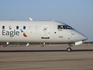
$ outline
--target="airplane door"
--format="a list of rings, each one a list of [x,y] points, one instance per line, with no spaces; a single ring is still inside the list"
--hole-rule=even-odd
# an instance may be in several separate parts
[[[41,29],[41,38],[44,39],[49,39],[49,26],[47,25],[43,25]]]

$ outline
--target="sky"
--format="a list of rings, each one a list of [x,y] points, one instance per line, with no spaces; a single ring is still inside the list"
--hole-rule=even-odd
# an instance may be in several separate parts
[[[63,22],[71,26],[77,30],[82,33],[89,38],[88,39],[87,41],[93,41],[93,0],[0,0],[0,20],[9,20],[13,19],[14,20],[29,20],[29,16],[30,17],[34,20],[55,20]]]

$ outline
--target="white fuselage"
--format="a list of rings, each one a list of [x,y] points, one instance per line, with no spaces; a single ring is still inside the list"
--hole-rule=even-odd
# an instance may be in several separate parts
[[[60,22],[54,21],[0,21],[0,42],[24,42],[39,43],[71,43],[85,40],[87,39],[86,37],[72,28],[69,27],[71,26],[66,26],[66,24]],[[62,27],[64,28],[59,28]]]

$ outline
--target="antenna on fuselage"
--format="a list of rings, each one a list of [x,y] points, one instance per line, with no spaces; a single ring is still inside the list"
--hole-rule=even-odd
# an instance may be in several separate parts
[[[29,17],[29,20],[32,21],[33,21],[33,19]]]

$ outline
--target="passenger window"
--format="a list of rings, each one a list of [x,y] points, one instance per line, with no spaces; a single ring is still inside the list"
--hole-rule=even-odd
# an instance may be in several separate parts
[[[62,25],[58,25],[58,29],[63,29],[63,26]]]
[[[16,29],[19,29],[19,26],[16,26]]]
[[[5,26],[2,26],[2,29],[5,29]]]
[[[9,25],[9,29],[12,29],[11,25],[10,27]]]
[[[24,31],[26,28],[26,26],[23,26]]]

